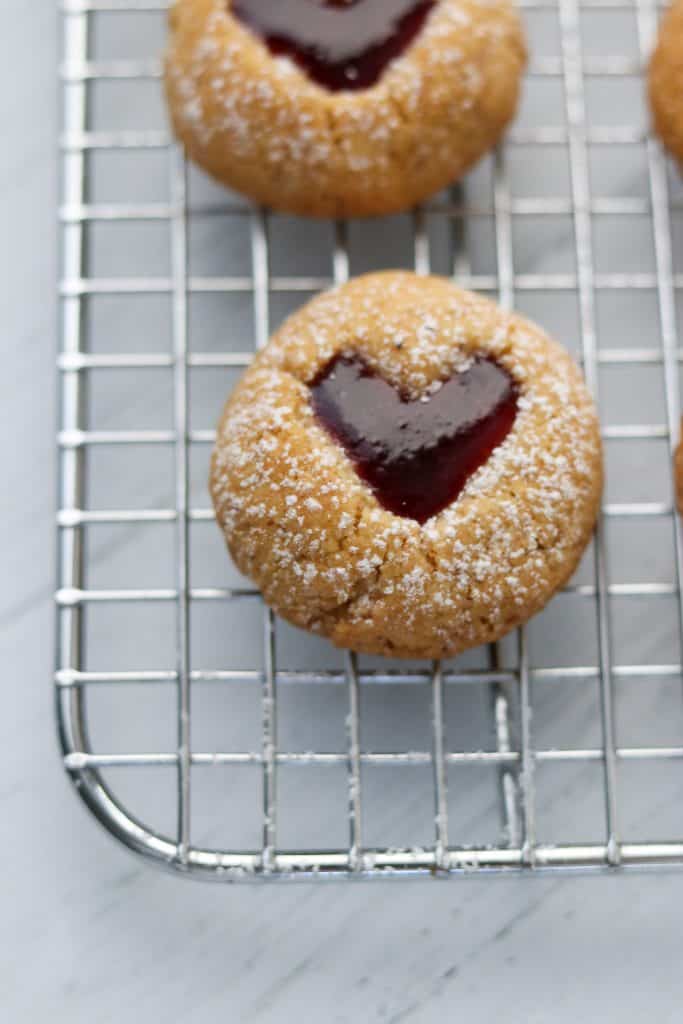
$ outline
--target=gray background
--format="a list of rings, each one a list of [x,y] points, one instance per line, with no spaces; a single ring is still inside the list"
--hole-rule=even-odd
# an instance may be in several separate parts
[[[3,285],[8,361],[2,377],[2,465],[7,478],[0,614],[5,706],[0,804],[4,824],[0,977],[4,1014],[13,1023],[51,1018],[84,1021],[193,1020],[286,1021],[304,1019],[426,1022],[462,1014],[485,1023],[498,1013],[519,1024],[603,1019],[679,1021],[683,990],[680,954],[682,875],[460,879],[441,884],[427,882],[212,888],[165,877],[131,859],[91,822],[70,791],[57,758],[49,682],[52,672],[54,341],[54,240],[57,30],[52,4],[3,0],[2,108],[5,148],[2,167]],[[623,742],[680,742],[677,679],[667,687],[620,691]],[[539,696],[539,742],[557,746],[596,742],[594,692],[561,690]],[[654,792],[643,782],[629,789],[635,802],[625,818],[633,838],[681,833],[679,772]],[[659,607],[632,620],[616,615],[620,659],[670,661],[680,658],[671,622]],[[552,836],[600,827],[599,812],[586,805],[587,777],[574,773],[552,785],[546,799]],[[639,550],[631,537],[614,537],[613,579],[671,579],[666,533]],[[515,251],[518,271],[564,271],[572,257],[571,231],[558,222],[539,258],[539,234],[525,236],[529,222],[520,226]],[[635,346],[657,331],[649,292],[623,306],[602,310],[605,343]],[[616,230],[596,229],[596,259],[621,270],[650,268],[642,220],[627,239]],[[593,183],[610,194],[640,196],[646,186],[644,170],[608,153]],[[98,552],[91,586],[111,586],[138,561],[134,542]],[[651,455],[629,452],[632,474],[616,461],[611,501],[652,499],[652,479],[639,494],[641,469]],[[607,422],[633,420],[633,395],[648,387],[643,375],[606,384]],[[533,312],[575,347],[578,333],[570,310],[541,296]],[[101,749],[112,749],[117,737],[131,749],[131,717],[111,704],[102,709]],[[142,657],[144,649],[111,641],[109,626],[94,623],[93,650],[112,668],[117,657]],[[373,749],[395,747],[415,709],[408,698],[384,733],[373,734]],[[145,395],[124,405],[109,391],[92,408],[108,425],[121,410],[140,413]],[[401,824],[402,787],[395,781],[384,794],[394,800],[394,816],[380,798],[376,808],[385,841],[393,820]],[[562,630],[551,622],[538,654],[571,666],[572,650],[558,650]],[[516,184],[537,196],[546,178],[528,162],[512,170]],[[220,244],[210,235],[197,241],[198,273],[211,273]],[[661,396],[654,380],[647,410],[643,401],[643,422],[661,421]],[[529,98],[523,116],[532,118],[551,101],[550,90]],[[485,274],[491,246],[475,236],[470,250]],[[382,262],[382,254],[359,243],[358,261]],[[296,750],[299,713],[293,704],[291,746]],[[595,103],[609,112],[616,104],[596,91]],[[621,52],[613,35],[597,52]],[[285,660],[302,650],[295,638],[285,649]],[[668,484],[663,473],[656,499],[668,498]],[[641,117],[636,89],[629,122]],[[199,546],[205,560],[207,573],[214,563],[209,549]],[[160,720],[152,707],[139,717]],[[117,274],[118,268],[101,266],[99,274]],[[486,168],[470,184],[473,196]],[[102,259],[116,249],[102,242]],[[369,721],[384,722],[380,707]]]

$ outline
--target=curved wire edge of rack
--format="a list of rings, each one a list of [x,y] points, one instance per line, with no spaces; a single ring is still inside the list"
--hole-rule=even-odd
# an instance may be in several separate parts
[[[139,858],[180,876],[208,881],[234,883],[267,880],[382,879],[504,876],[514,873],[535,874],[559,870],[590,872],[636,870],[651,867],[679,867],[683,865],[683,843],[657,842],[624,843],[621,847],[621,862],[615,865],[610,858],[609,843],[552,845],[535,845],[533,862],[526,861],[524,848],[478,847],[445,850],[437,864],[437,852],[431,849],[364,850],[358,854],[359,864],[353,865],[351,853],[335,851],[308,853],[277,851],[270,866],[265,868],[261,851],[239,853],[190,847],[181,859],[178,842],[148,828],[127,811],[105,783],[98,768],[73,766],[66,771],[83,803],[109,834]],[[62,753],[65,763],[86,753],[87,735],[83,695],[80,690],[68,688],[57,691],[57,716]]]

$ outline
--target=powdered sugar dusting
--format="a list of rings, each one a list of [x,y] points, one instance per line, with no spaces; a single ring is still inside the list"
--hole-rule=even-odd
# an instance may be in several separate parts
[[[231,401],[221,424],[213,464],[212,487],[219,520],[239,567],[256,580],[270,602],[288,619],[360,648],[401,653],[410,641],[410,653],[438,656],[499,635],[542,605],[573,568],[590,534],[600,489],[600,443],[595,411],[578,372],[566,353],[534,326],[440,280],[405,274],[382,274],[361,279],[320,297],[289,320],[248,372]],[[307,385],[333,356],[355,348],[387,379],[418,397],[466,365],[477,352],[494,358],[514,377],[520,391],[518,416],[507,439],[471,478],[458,499],[423,526],[383,510],[342,451],[318,424],[311,409]]]
[[[493,143],[514,110],[517,86],[525,58],[519,23],[508,0],[493,4],[478,0],[440,0],[412,45],[389,66],[373,89],[331,93],[316,84],[290,59],[272,56],[266,45],[230,13],[228,0],[177,0],[172,17],[173,30],[167,56],[167,86],[176,129],[193,153],[210,171],[252,194],[267,183],[276,183],[284,205],[293,203],[303,178],[306,188],[318,188],[317,203],[325,202],[330,191],[359,189],[365,203],[376,205],[393,182],[393,190],[418,189],[417,168],[424,179],[425,194],[445,185]],[[495,112],[491,105],[492,81],[495,94],[501,110]],[[364,172],[371,169],[376,182],[363,182]],[[402,205],[409,205],[416,195],[401,195]]]

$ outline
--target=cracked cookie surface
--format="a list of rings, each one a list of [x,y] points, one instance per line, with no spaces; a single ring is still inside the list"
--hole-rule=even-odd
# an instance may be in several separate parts
[[[509,0],[439,0],[420,33],[400,57],[390,63],[375,86],[357,92],[331,92],[317,84],[290,59],[273,56],[264,42],[230,12],[231,0],[176,0],[170,15],[171,35],[166,57],[166,90],[174,129],[192,159],[219,181],[259,202],[287,211],[314,216],[366,216],[400,211],[433,194],[457,179],[497,141],[516,110],[526,53],[520,21]]]
[[[541,609],[574,571],[589,540],[598,509],[602,485],[602,455],[597,415],[580,373],[567,353],[533,324],[445,281],[397,271],[366,276],[318,297],[288,319],[245,374],[223,411],[212,460],[210,485],[218,522],[237,567],[256,582],[268,604],[291,623],[329,637],[336,645],[370,653],[409,657],[443,657],[500,637]],[[468,481],[457,499],[424,524],[385,511],[343,450],[317,421],[311,405],[309,385],[333,357],[356,352],[378,373],[409,397],[418,398],[481,355],[494,359],[513,377],[519,392],[517,417],[506,439]]]

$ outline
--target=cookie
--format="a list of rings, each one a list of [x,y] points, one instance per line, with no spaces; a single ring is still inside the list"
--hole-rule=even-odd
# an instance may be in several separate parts
[[[496,143],[515,111],[526,55],[520,20],[508,0],[241,0],[176,0],[171,12],[165,79],[172,124],[191,158],[216,179],[260,203],[297,214],[338,217],[389,214],[409,207],[451,184]]]
[[[661,22],[658,41],[649,67],[649,93],[655,128],[666,146],[679,162],[683,162],[683,0],[675,0]]]
[[[245,374],[223,411],[212,459],[210,485],[218,523],[237,567],[258,585],[267,603],[292,624],[330,638],[335,645],[373,654],[422,658],[444,657],[499,638],[540,610],[573,573],[595,525],[602,487],[602,455],[597,415],[580,373],[566,352],[533,324],[443,280],[399,271],[366,276],[314,299],[285,323]]]
[[[675,450],[673,467],[674,487],[676,505],[679,515],[683,516],[683,419],[681,422],[681,432],[679,442]]]

